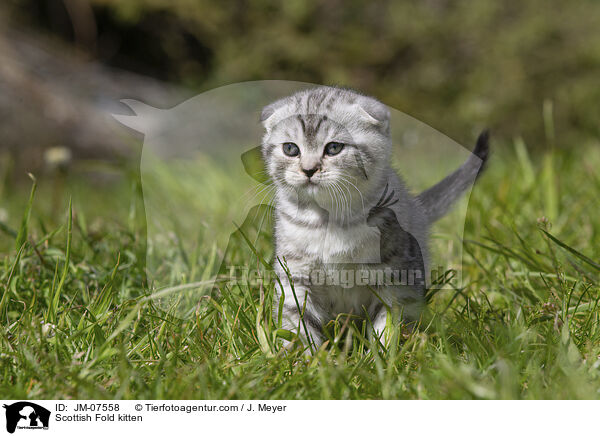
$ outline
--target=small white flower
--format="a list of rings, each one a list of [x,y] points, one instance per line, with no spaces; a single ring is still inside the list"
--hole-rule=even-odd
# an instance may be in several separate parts
[[[42,334],[47,337],[50,338],[54,336],[55,335],[55,331],[56,325],[49,323],[42,323]]]
[[[44,155],[44,161],[47,166],[52,169],[57,168],[63,168],[67,166],[71,161],[72,157],[72,153],[70,149],[66,147],[62,146],[56,146],[45,150]]]

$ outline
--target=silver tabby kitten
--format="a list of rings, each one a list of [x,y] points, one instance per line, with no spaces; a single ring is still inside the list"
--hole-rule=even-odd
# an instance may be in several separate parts
[[[304,340],[308,337],[318,348],[324,340],[323,327],[342,313],[365,317],[372,322],[372,333],[382,337],[388,315],[409,323],[417,320],[424,305],[427,273],[427,235],[430,224],[442,215],[475,179],[488,154],[487,134],[482,134],[473,155],[454,173],[417,197],[411,196],[400,177],[390,168],[391,142],[388,107],[376,100],[347,89],[328,87],[317,87],[274,102],[263,109],[261,120],[266,131],[262,143],[262,152],[268,173],[276,187],[276,214],[275,225],[276,255],[275,268],[283,286],[277,293],[280,299],[284,296],[282,326],[299,334]]]

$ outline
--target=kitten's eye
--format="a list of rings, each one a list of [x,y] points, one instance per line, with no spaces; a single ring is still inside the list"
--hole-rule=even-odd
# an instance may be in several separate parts
[[[324,151],[326,155],[332,156],[336,155],[341,152],[345,145],[345,144],[337,142],[329,142],[325,147]]]
[[[300,153],[299,147],[294,143],[290,142],[286,142],[282,145],[283,147],[283,151],[287,156],[294,157],[299,155]]]

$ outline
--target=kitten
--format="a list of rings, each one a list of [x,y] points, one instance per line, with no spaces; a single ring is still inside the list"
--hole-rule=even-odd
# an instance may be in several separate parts
[[[347,89],[319,86],[276,101],[263,109],[261,118],[265,131],[262,142],[262,153],[268,173],[276,187],[275,202],[275,269],[282,285],[277,288],[278,299],[283,298],[282,327],[296,332],[306,341],[318,347],[324,342],[323,327],[342,313],[364,316],[371,321],[372,333],[381,338],[389,313],[395,322],[415,323],[424,307],[427,282],[427,237],[429,225],[444,214],[475,179],[488,155],[487,133],[481,134],[473,155],[455,172],[436,185],[417,196],[410,195],[403,181],[390,166],[391,153],[390,118],[388,107],[376,100]]]

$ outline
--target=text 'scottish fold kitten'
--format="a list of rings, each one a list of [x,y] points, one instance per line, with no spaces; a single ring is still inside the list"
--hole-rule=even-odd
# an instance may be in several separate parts
[[[283,286],[277,297],[284,298],[282,326],[319,345],[323,342],[322,327],[343,312],[371,319],[373,332],[380,336],[384,330],[388,314],[410,323],[416,321],[424,305],[428,273],[427,235],[430,224],[442,216],[452,204],[474,181],[488,155],[487,133],[481,135],[472,156],[454,173],[416,197],[410,195],[403,181],[390,167],[391,152],[390,119],[388,107],[376,100],[347,89],[320,86],[277,101],[262,109],[261,121],[266,129],[262,143],[262,152],[268,173],[276,186],[276,214],[275,227],[276,255],[275,268]]]

